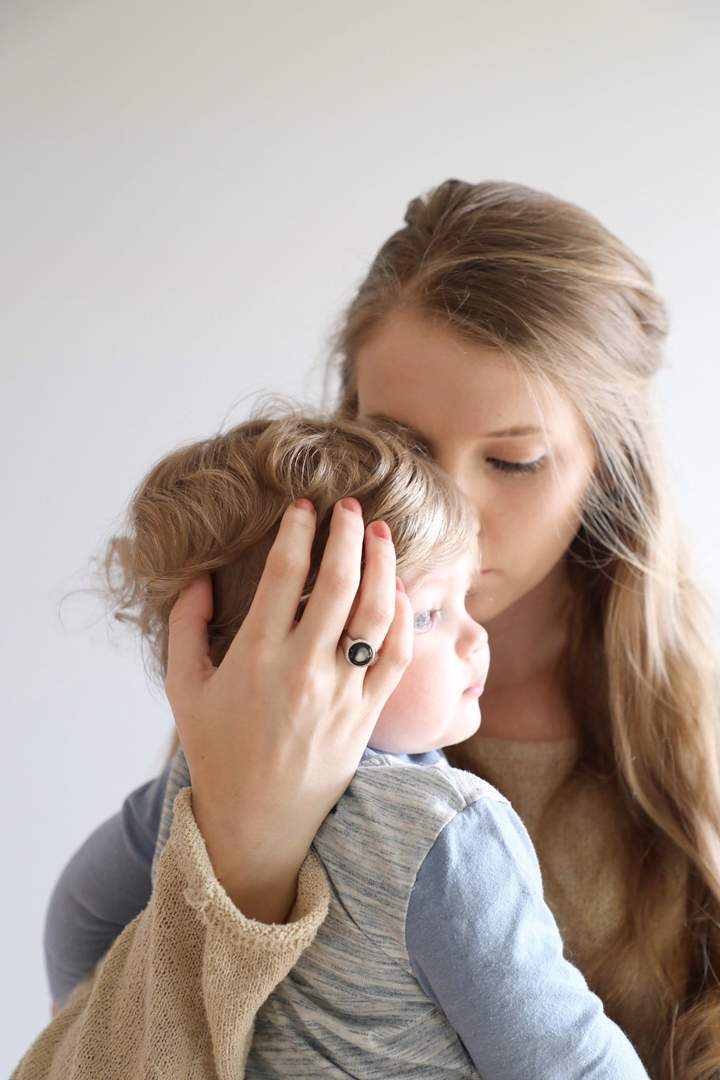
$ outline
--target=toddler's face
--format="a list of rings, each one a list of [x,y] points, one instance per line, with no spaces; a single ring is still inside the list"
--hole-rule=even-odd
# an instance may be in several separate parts
[[[420,753],[462,742],[477,730],[481,720],[478,699],[483,689],[489,666],[488,632],[469,616],[466,606],[479,574],[477,548],[471,552],[422,577],[409,577],[403,580],[414,614],[415,629],[413,658],[379,718],[369,743],[372,748],[401,753]]]

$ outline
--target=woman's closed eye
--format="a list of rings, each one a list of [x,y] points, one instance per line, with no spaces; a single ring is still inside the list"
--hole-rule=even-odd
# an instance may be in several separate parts
[[[545,464],[547,455],[542,455],[541,457],[529,462],[515,462],[494,458],[486,458],[487,462],[496,470],[507,473],[534,473],[541,469]]]

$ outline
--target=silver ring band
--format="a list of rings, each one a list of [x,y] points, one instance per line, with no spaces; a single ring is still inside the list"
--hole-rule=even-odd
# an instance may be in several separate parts
[[[364,639],[352,639],[349,634],[345,633],[342,637],[340,643],[347,661],[354,666],[359,667],[371,666],[377,662],[377,652],[370,642]]]

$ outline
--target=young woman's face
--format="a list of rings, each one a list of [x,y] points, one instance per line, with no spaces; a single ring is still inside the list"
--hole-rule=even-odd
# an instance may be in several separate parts
[[[470,611],[479,622],[488,622],[524,597],[556,571],[580,524],[580,507],[594,466],[591,440],[575,411],[556,391],[520,374],[511,363],[494,351],[469,343],[415,314],[398,311],[389,316],[356,356],[359,416],[383,415],[412,427],[424,436],[435,458],[473,502],[479,514],[483,574]]]

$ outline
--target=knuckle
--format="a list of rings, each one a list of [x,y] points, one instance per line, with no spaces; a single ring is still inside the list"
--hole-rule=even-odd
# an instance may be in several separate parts
[[[394,613],[387,607],[379,603],[376,603],[371,605],[363,611],[362,616],[371,626],[388,626],[392,621]]]
[[[268,677],[268,674],[274,674],[278,663],[277,650],[270,641],[262,632],[258,631],[255,640],[249,644],[242,657],[242,666],[255,683],[261,682]]]
[[[184,624],[189,621],[188,611],[184,605],[176,601],[171,608],[168,619],[168,624],[169,628],[176,630]]]
[[[272,574],[281,579],[296,578],[306,574],[310,560],[288,550],[279,549],[270,553],[268,557],[267,564]]]
[[[397,661],[398,665],[403,669],[409,665],[413,656],[413,652],[411,647],[407,647],[399,652]]]
[[[307,704],[318,700],[321,693],[321,679],[316,671],[307,665],[303,665],[295,670],[289,678],[287,690],[291,705],[301,708]]]
[[[332,592],[344,593],[356,590],[358,582],[358,575],[340,565],[329,565],[325,570],[325,583]]]
[[[397,667],[403,669],[408,666],[412,659],[413,653],[412,643],[398,642],[388,653],[388,660]]]

